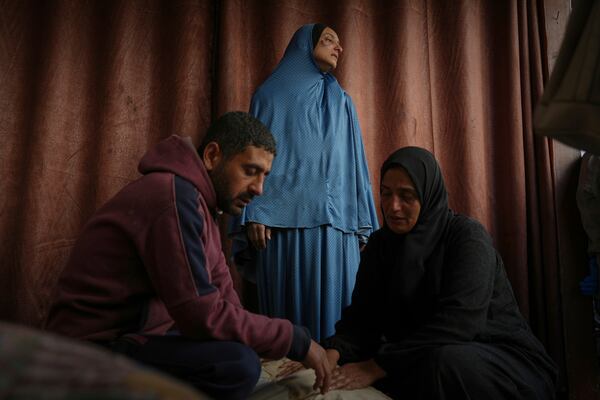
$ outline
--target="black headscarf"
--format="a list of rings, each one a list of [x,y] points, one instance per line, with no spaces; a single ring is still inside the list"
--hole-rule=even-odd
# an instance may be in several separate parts
[[[433,269],[432,274],[441,268],[442,259],[434,255],[441,255],[440,248],[449,222],[453,214],[448,205],[448,198],[441,171],[439,166],[433,155],[425,149],[416,147],[404,147],[391,154],[383,164],[381,168],[381,181],[389,169],[395,167],[401,167],[405,169],[414,184],[421,206],[420,213],[416,224],[411,231],[405,234],[397,234],[390,230],[384,222],[383,233],[387,243],[385,256],[388,260],[394,259],[395,269],[399,274],[402,270],[404,292],[403,296],[412,297],[426,273],[426,269]]]
[[[321,23],[315,23],[312,30],[312,39],[313,49],[315,48],[321,35],[323,31],[327,26]]]

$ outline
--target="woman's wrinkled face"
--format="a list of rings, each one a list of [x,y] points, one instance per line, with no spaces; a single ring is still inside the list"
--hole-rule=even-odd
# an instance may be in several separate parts
[[[386,171],[382,180],[381,187],[380,198],[386,224],[394,233],[401,234],[405,234],[411,231],[417,223],[420,213],[421,205],[418,194],[412,181],[405,169],[401,167],[392,167]]]
[[[328,27],[323,30],[323,31],[313,51],[313,56],[317,65],[322,72],[329,72],[337,67],[338,60],[343,50],[340,44],[339,38],[334,30]]]

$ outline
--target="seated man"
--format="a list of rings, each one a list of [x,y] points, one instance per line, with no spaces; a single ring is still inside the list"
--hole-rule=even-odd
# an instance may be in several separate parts
[[[381,169],[380,198],[385,223],[383,228],[373,234],[363,252],[351,304],[343,312],[341,320],[337,322],[335,335],[322,341],[332,365],[341,364],[333,373],[331,388],[355,389],[373,384],[394,398],[413,399],[549,399],[555,398],[556,366],[534,336],[520,313],[500,257],[485,229],[475,220],[452,212],[448,206],[448,198],[439,165],[431,153],[421,148],[407,147],[394,152],[384,163]]]
[[[327,391],[330,370],[325,352],[317,343],[311,340],[307,330],[282,319],[272,319],[244,310],[232,285],[232,280],[222,250],[219,231],[214,218],[222,211],[236,216],[256,196],[262,193],[264,180],[270,169],[275,153],[275,142],[270,132],[255,118],[243,112],[231,112],[221,117],[210,127],[199,150],[194,149],[190,140],[174,135],[160,142],[143,157],[138,167],[143,176],[125,187],[98,211],[86,225],[59,280],[57,291],[47,322],[47,329],[65,335],[95,342],[177,376],[219,399],[246,398],[260,375],[259,355],[270,358],[287,357],[298,360],[316,371],[315,387]]]

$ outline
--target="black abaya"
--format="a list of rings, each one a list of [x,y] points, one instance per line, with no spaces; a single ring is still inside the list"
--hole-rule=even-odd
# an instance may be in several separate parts
[[[501,259],[484,227],[473,219],[455,214],[448,208],[446,192],[437,163],[428,151],[416,148],[405,148],[396,152],[384,163],[381,176],[390,168],[401,166],[407,171],[413,182],[421,204],[421,212],[416,226],[406,235],[396,234],[385,226],[372,235],[362,255],[351,305],[344,310],[341,320],[336,324],[336,334],[323,341],[324,347],[337,349],[340,353],[340,364],[373,358],[388,375],[376,385],[394,397],[417,399],[549,399],[555,398],[556,367],[530,329],[520,313]]]

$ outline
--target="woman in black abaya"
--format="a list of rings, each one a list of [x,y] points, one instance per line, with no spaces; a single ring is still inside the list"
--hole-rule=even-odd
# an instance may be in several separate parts
[[[556,367],[530,329],[520,313],[500,257],[482,225],[473,219],[453,213],[448,206],[447,194],[439,166],[431,153],[421,148],[407,147],[394,152],[381,167],[381,203],[386,225],[373,234],[363,252],[351,305],[344,310],[341,320],[336,325],[336,334],[323,341],[332,365],[339,364],[332,381],[332,389],[353,389],[373,384],[395,398],[430,399],[553,399],[555,395]]]

